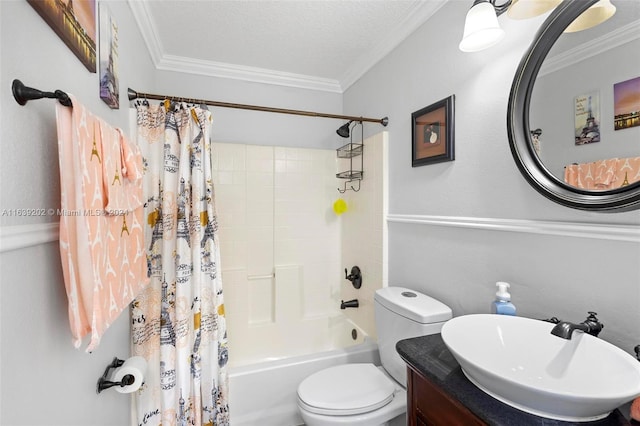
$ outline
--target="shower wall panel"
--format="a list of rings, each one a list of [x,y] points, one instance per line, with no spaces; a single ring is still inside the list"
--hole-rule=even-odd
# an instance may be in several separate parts
[[[358,264],[362,272],[363,281],[360,289],[356,289],[344,278],[341,288],[341,299],[348,300],[357,298],[359,302],[359,309],[346,309],[349,318],[371,336],[376,337],[374,317],[374,297],[376,289],[388,286],[388,275],[387,230],[386,217],[388,213],[388,132],[381,132],[364,140],[363,161],[364,176],[359,191],[347,191],[341,196],[347,202],[347,212],[341,216],[342,224],[342,264],[348,268]]]
[[[302,354],[315,345],[314,339],[334,340],[329,334],[339,310],[341,271],[340,221],[331,210],[333,201],[337,198],[336,159],[334,150],[291,148],[222,143],[213,143],[213,165],[216,203],[220,228],[221,263],[232,364],[238,365],[264,360]]]

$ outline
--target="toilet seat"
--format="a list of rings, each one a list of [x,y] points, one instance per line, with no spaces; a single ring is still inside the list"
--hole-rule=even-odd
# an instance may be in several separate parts
[[[376,410],[390,403],[393,399],[396,386],[393,381],[389,378],[374,365],[369,363],[362,364],[347,364],[331,367],[313,374],[306,378],[298,387],[298,399],[301,407],[312,413],[334,416],[340,416],[361,414]]]

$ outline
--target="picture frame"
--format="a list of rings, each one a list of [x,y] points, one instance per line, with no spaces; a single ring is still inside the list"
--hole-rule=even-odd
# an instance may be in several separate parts
[[[412,113],[412,167],[449,161],[453,161],[455,158],[454,154],[455,120],[454,114],[455,94]]]
[[[101,2],[99,5],[99,25],[100,35],[99,52],[100,56],[99,65],[100,98],[112,109],[119,109],[119,89],[118,66],[118,27],[105,3]]]
[[[96,71],[96,0],[77,0],[67,3],[50,0],[26,0],[92,74]]]
[[[600,142],[601,138],[601,134],[600,125],[601,121],[600,114],[600,98],[599,91],[596,90],[574,97],[574,112],[575,134],[575,145],[585,145]]]
[[[614,84],[614,131],[640,126],[640,76]]]

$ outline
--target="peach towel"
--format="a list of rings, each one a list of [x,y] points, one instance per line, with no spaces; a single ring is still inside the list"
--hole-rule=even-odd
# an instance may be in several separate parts
[[[618,161],[617,169],[616,174],[616,181],[620,184],[617,186],[625,186],[635,182],[640,181],[640,157],[632,157],[628,158],[623,158]]]
[[[97,347],[103,334],[110,325],[148,283],[146,253],[144,245],[142,187],[142,158],[138,147],[129,143],[120,130],[112,127],[86,109],[72,96],[73,107],[56,106],[61,192],[60,247],[63,273],[68,300],[68,313],[75,348],[80,348],[83,338],[91,332],[91,338],[86,351],[90,352]]]
[[[605,190],[618,188],[635,182],[640,181],[640,157],[633,157],[629,158],[616,158],[587,163],[569,165],[565,167],[564,176],[565,183],[582,189],[599,190]]]

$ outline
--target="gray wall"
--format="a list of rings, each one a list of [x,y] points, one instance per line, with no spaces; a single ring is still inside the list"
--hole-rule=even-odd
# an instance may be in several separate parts
[[[606,214],[578,211],[554,204],[532,189],[518,171],[509,150],[506,125],[507,102],[513,76],[520,59],[541,23],[540,19],[514,21],[503,15],[499,21],[508,34],[502,43],[482,52],[467,54],[458,51],[465,15],[471,3],[464,1],[450,1],[436,15],[381,61],[344,94],[345,114],[389,115],[389,215],[443,216],[449,223],[459,217],[479,222],[481,218],[522,221],[535,227],[548,221],[581,223],[587,229],[618,224],[640,226],[640,212]],[[601,336],[630,352],[640,341],[640,249],[639,243],[497,230],[401,223],[392,220],[389,224],[389,284],[414,288],[438,298],[452,307],[455,315],[488,312],[495,293],[495,282],[504,280],[512,284],[512,297],[520,315],[538,318],[558,317],[575,321],[583,321],[588,310],[596,311],[606,326]],[[455,93],[455,161],[411,168],[411,113]],[[368,132],[379,131],[367,125]]]
[[[15,208],[58,208],[60,195],[54,100],[31,101],[25,106],[19,106],[11,95],[11,81],[20,78],[26,85],[48,91],[61,89],[73,94],[92,111],[116,126],[129,130],[127,87],[137,91],[340,114],[342,107],[342,94],[214,78],[198,75],[156,70],[127,2],[105,0],[119,28],[120,110],[110,110],[99,97],[98,73],[91,75],[26,1],[0,1],[1,48],[0,77],[1,96],[0,193],[0,210]],[[0,244],[5,245],[13,234],[19,239],[35,238],[39,243],[15,250],[0,250],[0,338],[0,425],[71,426],[102,425],[121,426],[129,423],[129,397],[112,391],[95,395],[96,381],[113,357],[127,357],[129,353],[128,313],[124,313],[107,332],[98,349],[91,355],[72,347],[67,315],[67,301],[62,278],[57,240],[57,217],[18,217],[3,215],[0,219]],[[273,145],[337,148],[335,130],[341,123],[335,120],[215,108],[213,137],[216,141]]]
[[[0,360],[0,425],[103,425],[120,426],[128,424],[129,397],[112,391],[96,395],[96,381],[113,357],[127,357],[129,353],[128,316],[125,312],[107,333],[96,351],[90,354],[74,349],[68,323],[66,296],[62,279],[56,227],[44,228],[55,235],[51,242],[0,253]],[[0,210],[15,208],[58,208],[60,196],[54,100],[32,101],[25,106],[18,106],[11,94],[11,83],[14,78],[20,78],[26,85],[48,91],[61,89],[73,94],[90,109],[116,126],[128,129],[126,88],[142,85],[154,69],[126,2],[108,2],[112,15],[119,27],[120,100],[122,109],[112,111],[99,97],[98,74],[91,74],[26,1],[1,1],[0,5],[1,43],[0,86],[1,124]],[[18,232],[18,238],[38,237],[40,224],[58,222],[58,217],[17,217],[3,215],[0,219],[3,244],[8,234]]]

